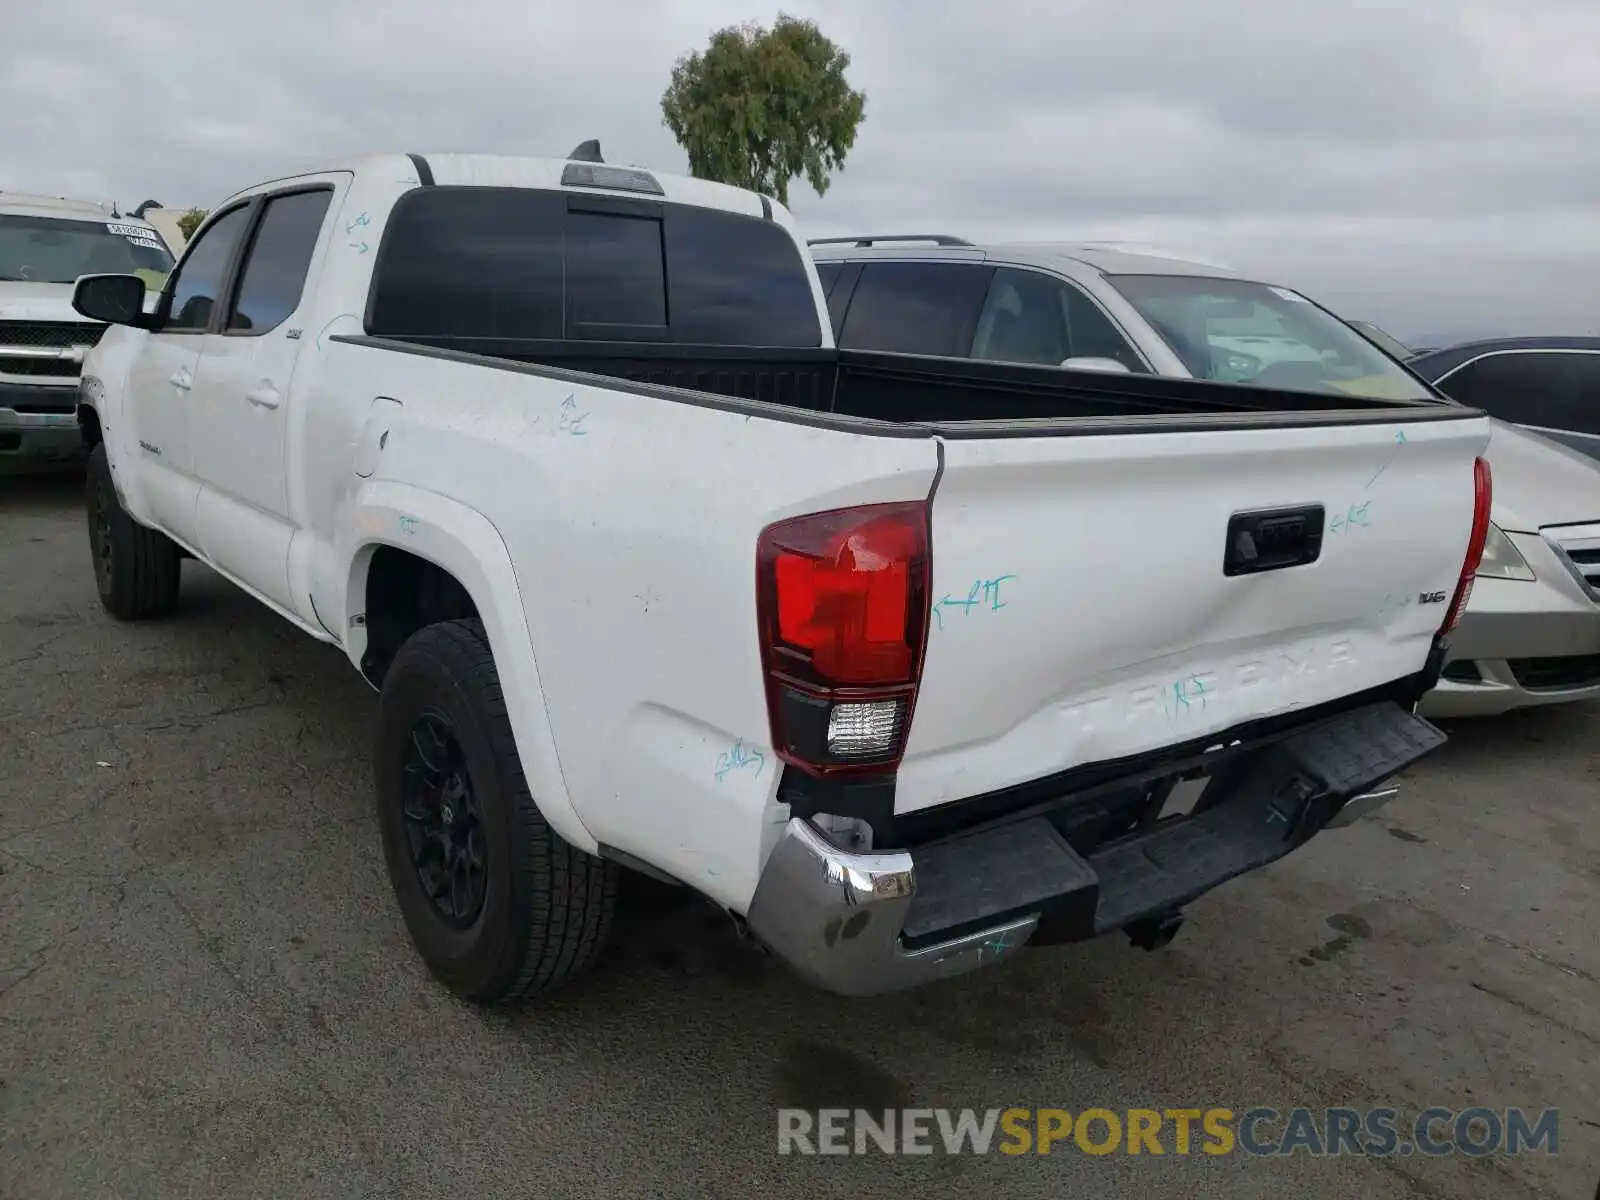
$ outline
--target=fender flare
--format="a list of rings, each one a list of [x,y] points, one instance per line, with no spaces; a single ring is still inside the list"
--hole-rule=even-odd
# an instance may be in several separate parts
[[[102,361],[92,355],[86,357],[76,390],[75,416],[82,431],[85,411],[92,413],[104,448],[114,493],[123,510],[137,523],[153,528],[137,471],[130,470],[124,455],[121,394],[127,383],[127,362],[112,360],[112,367],[120,367],[115,388],[108,388],[102,374],[91,370],[91,365],[97,368]]]
[[[483,622],[500,679],[515,742],[525,776],[542,815],[566,842],[590,853],[598,853],[598,842],[583,823],[565,784],[537,666],[535,651],[511,557],[498,529],[479,511],[435,492],[391,481],[372,481],[358,489],[344,522],[350,540],[340,559],[348,564],[343,611],[347,654],[358,669],[366,649],[365,606],[367,574],[378,547],[391,547],[430,561],[456,578],[471,598]]]

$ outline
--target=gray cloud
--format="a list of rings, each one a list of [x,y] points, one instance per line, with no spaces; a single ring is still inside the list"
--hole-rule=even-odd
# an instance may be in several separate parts
[[[988,238],[1119,237],[1171,245],[1288,281],[1340,308],[1414,332],[1445,329],[1594,330],[1600,327],[1600,167],[1588,149],[1600,127],[1600,11],[1581,0],[1487,0],[1249,4],[1236,0],[1085,0],[1058,6],[898,0],[866,6],[836,1],[784,6],[815,18],[854,55],[853,79],[868,92],[868,117],[846,169],[820,201],[796,183],[795,212],[815,234],[933,227]],[[584,137],[600,136],[608,158],[681,171],[684,159],[659,123],[658,99],[674,58],[726,23],[775,12],[719,0],[653,7],[606,0],[571,7],[468,0],[444,7],[418,0],[280,0],[268,6],[169,0],[160,5],[106,7],[95,0],[53,0],[11,13],[0,59],[0,187],[204,206],[257,179],[344,154],[386,148],[560,155]]]

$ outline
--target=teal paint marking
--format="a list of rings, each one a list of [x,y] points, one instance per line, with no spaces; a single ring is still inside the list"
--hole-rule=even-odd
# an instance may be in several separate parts
[[[765,757],[760,751],[746,746],[741,740],[737,740],[729,749],[718,756],[713,774],[719,784],[733,771],[752,769],[752,774],[758,777],[764,769]]]
[[[1383,463],[1368,481],[1364,490],[1370,489],[1389,467],[1398,455],[1398,448],[1395,453]],[[1402,447],[1408,444],[1404,429],[1395,431],[1395,441],[1398,447]]]
[[[358,314],[346,312],[337,315],[327,322],[318,333],[315,342],[317,349],[321,351],[324,347],[322,340],[332,326],[344,319],[360,320]]]
[[[945,629],[945,611],[950,610],[959,610],[963,616],[968,616],[976,609],[985,609],[992,612],[997,612],[1009,606],[1009,602],[1002,599],[1002,584],[1019,578],[1014,574],[1007,574],[996,577],[976,580],[969,588],[965,599],[954,598],[947,593],[931,606],[937,629]]]

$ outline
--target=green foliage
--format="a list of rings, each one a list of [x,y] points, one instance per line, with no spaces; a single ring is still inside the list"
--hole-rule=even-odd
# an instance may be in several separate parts
[[[770,31],[753,24],[726,27],[714,34],[706,50],[679,58],[661,102],[664,122],[688,156],[692,175],[773,195],[787,206],[789,180],[802,175],[819,196],[826,192],[831,172],[841,169],[864,115],[866,95],[851,89],[844,75],[851,58],[825,37],[814,23],[780,14]]]
[[[192,238],[196,230],[207,216],[207,210],[196,208],[191,208],[178,217],[178,225],[185,239]]]

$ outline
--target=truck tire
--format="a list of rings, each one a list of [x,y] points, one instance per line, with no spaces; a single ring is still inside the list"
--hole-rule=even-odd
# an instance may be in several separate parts
[[[486,635],[478,620],[455,620],[425,627],[402,644],[383,680],[375,755],[378,816],[391,883],[412,941],[433,975],[464,1000],[486,1006],[512,1004],[564,984],[596,959],[606,940],[617,896],[619,867],[565,843],[543,818],[526,783]]]
[[[105,611],[121,621],[135,621],[169,616],[176,608],[179,591],[182,555],[178,546],[163,534],[139,524],[122,508],[113,483],[103,441],[89,452],[86,474],[86,512],[98,594]]]

